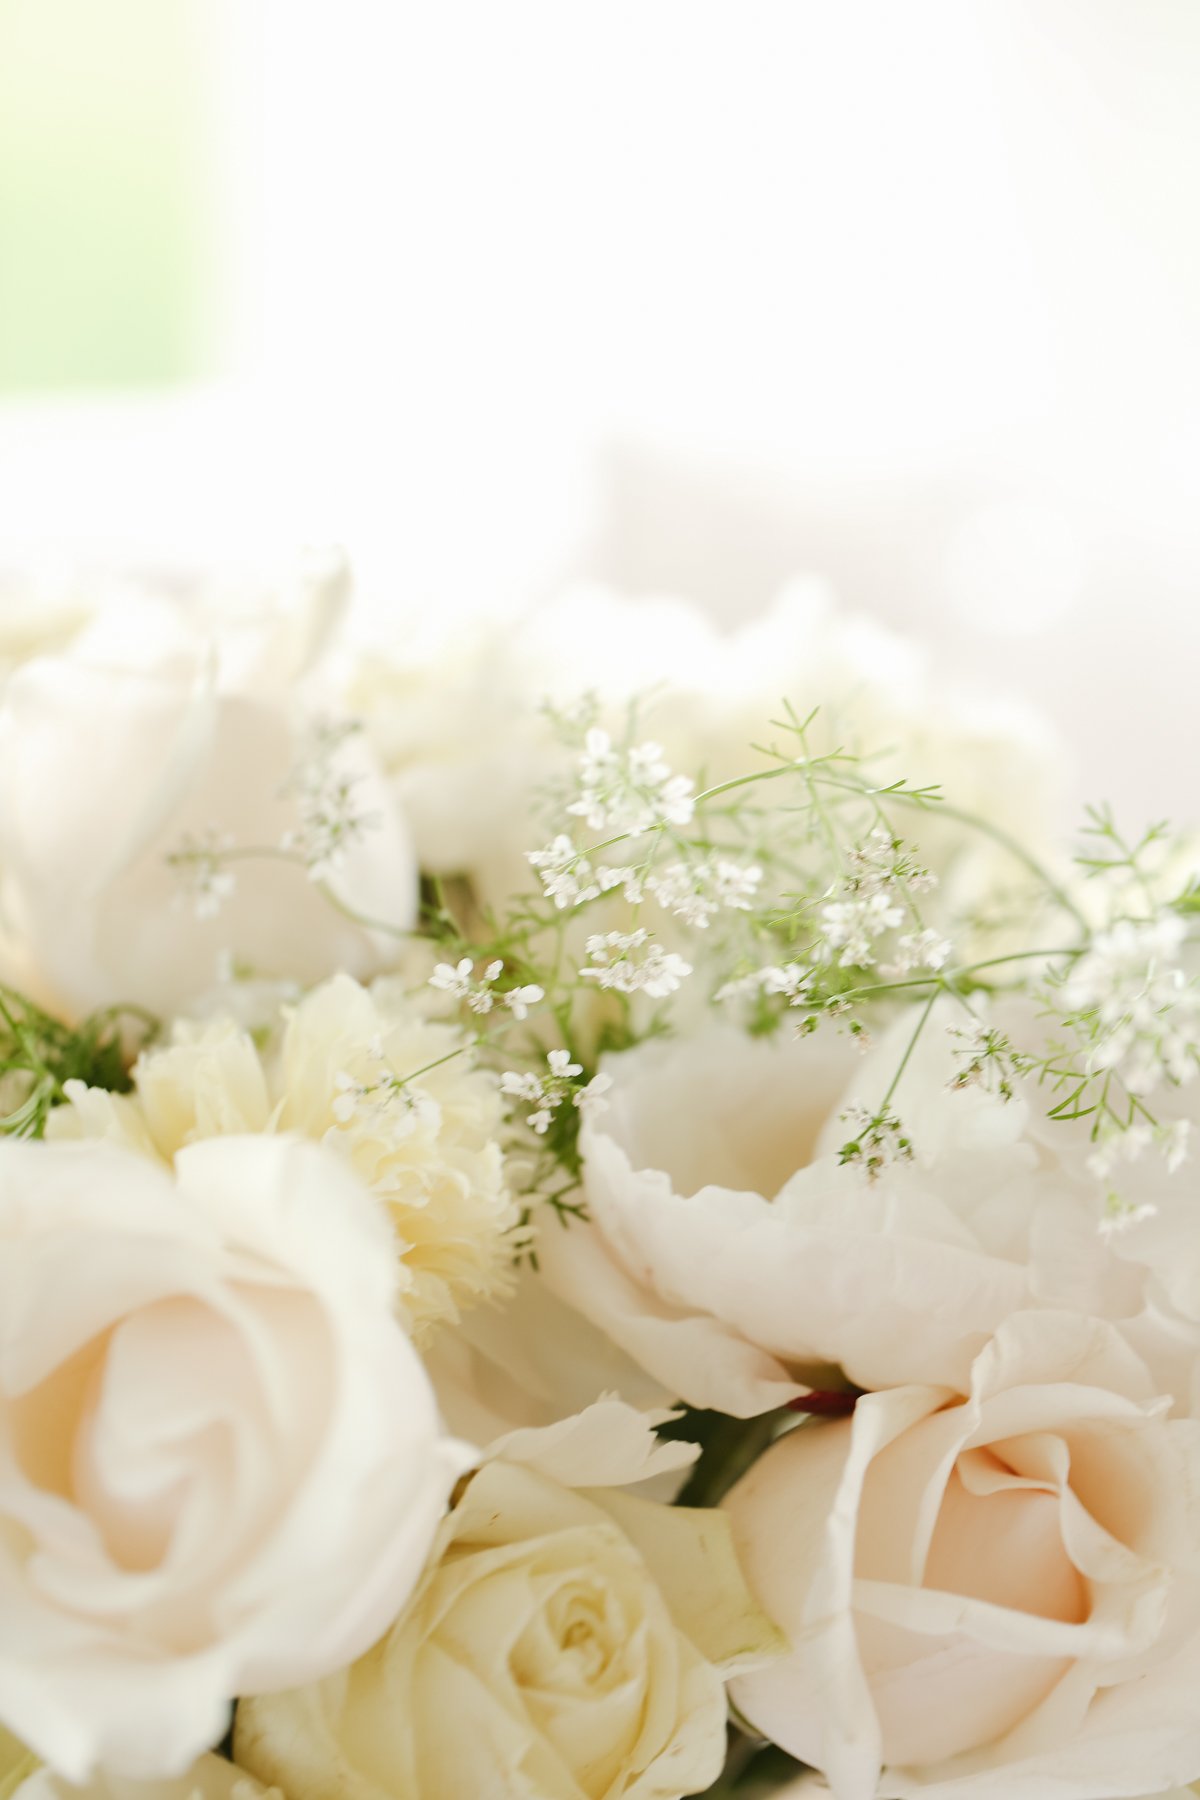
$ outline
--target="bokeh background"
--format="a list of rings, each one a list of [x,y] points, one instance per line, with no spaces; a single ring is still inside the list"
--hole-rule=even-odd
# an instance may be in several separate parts
[[[1041,706],[1065,734],[1075,792],[1195,820],[1200,616],[1200,8],[1191,0],[641,0],[0,0],[0,538],[49,587],[81,559],[111,555],[240,557],[331,538],[351,549],[367,610],[414,631],[482,610],[512,613],[579,572],[644,592],[682,591],[728,621],[752,616],[796,570],[826,573],[848,604],[922,638],[948,675]]]

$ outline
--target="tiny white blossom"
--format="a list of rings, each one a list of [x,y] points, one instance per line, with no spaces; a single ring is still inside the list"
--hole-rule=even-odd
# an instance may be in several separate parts
[[[613,1078],[606,1073],[599,1073],[583,1088],[577,1091],[574,1097],[574,1104],[586,1118],[594,1117],[607,1110],[609,1103],[605,1096],[613,1084]]]
[[[582,1066],[572,1061],[568,1051],[561,1049],[555,1049],[548,1053],[548,1063],[553,1076],[560,1079],[569,1079],[582,1073]]]
[[[904,934],[899,938],[894,956],[883,972],[890,976],[903,975],[922,968],[938,971],[944,967],[952,953],[952,942],[933,929],[925,929],[919,932]]]
[[[199,836],[185,834],[178,847],[167,855],[166,860],[180,882],[177,898],[180,902],[190,901],[196,920],[203,921],[214,917],[236,889],[236,876],[223,859],[236,847],[232,836],[210,829]]]
[[[542,1094],[542,1083],[538,1076],[529,1072],[509,1071],[502,1072],[500,1079],[501,1091],[507,1095],[532,1102],[540,1101]]]
[[[595,726],[586,734],[579,762],[579,788],[577,797],[566,806],[569,813],[583,818],[591,829],[639,835],[662,823],[681,825],[690,822],[695,810],[693,783],[687,778],[673,774],[663,758],[661,746],[651,741],[623,751],[614,748],[609,732]]]
[[[1162,1129],[1160,1144],[1168,1172],[1174,1174],[1189,1156],[1191,1125],[1188,1120],[1179,1120]]]
[[[903,922],[904,912],[884,891],[878,891],[861,898],[829,902],[822,907],[820,916],[822,934],[829,949],[843,952],[838,959],[841,967],[869,966],[874,960],[873,941]]]
[[[362,729],[359,721],[316,719],[309,728],[301,752],[283,791],[296,797],[300,824],[283,835],[280,847],[299,852],[313,881],[324,880],[343,866],[347,849],[382,822],[379,814],[360,811],[355,792],[363,777],[346,769],[342,757],[343,746]]]
[[[509,990],[502,996],[517,1020],[524,1020],[528,1015],[530,1009],[540,1003],[544,996],[544,989],[534,983]]]
[[[475,980],[473,960],[465,956],[455,965],[438,963],[429,979],[429,985],[467,1004],[476,1014],[485,1014],[493,1009],[496,997],[490,986],[503,971],[503,962],[496,961],[489,964],[479,980]]]
[[[1146,1096],[1163,1083],[1182,1085],[1195,1075],[1200,1057],[1197,1016],[1200,1011],[1200,994],[1178,960],[1186,937],[1186,924],[1176,913],[1167,912],[1146,921],[1121,920],[1108,931],[1097,934],[1089,950],[1074,963],[1063,985],[1063,1002],[1086,1044],[1090,1069],[1117,1071],[1130,1094]]]
[[[813,970],[793,962],[786,965],[769,965],[726,983],[717,991],[716,1000],[722,1000],[761,992],[768,995],[786,997],[792,1006],[803,1006],[810,998]]]
[[[527,852],[526,858],[539,874],[546,897],[552,899],[559,910],[576,906],[597,897],[601,891],[589,861],[582,856],[569,836],[559,833],[544,850]]]
[[[1134,1226],[1156,1215],[1158,1209],[1150,1202],[1134,1203],[1114,1192],[1107,1195],[1104,1211],[1098,1225],[1099,1235],[1106,1241],[1129,1230]]]

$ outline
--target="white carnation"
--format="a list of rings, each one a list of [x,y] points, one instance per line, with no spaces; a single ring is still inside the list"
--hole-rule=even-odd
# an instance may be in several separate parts
[[[105,1136],[169,1162],[189,1143],[227,1133],[287,1131],[333,1146],[386,1204],[394,1226],[401,1264],[400,1306],[414,1329],[421,1331],[508,1287],[511,1253],[505,1237],[515,1219],[498,1139],[503,1107],[495,1078],[477,1067],[457,1026],[430,1021],[392,982],[369,991],[344,974],[315,989],[286,1013],[278,1041],[264,1052],[231,1020],[179,1021],[167,1046],[144,1052],[133,1071],[134,1089],[127,1097],[68,1083],[69,1104],[52,1114],[48,1134],[55,1138]]]

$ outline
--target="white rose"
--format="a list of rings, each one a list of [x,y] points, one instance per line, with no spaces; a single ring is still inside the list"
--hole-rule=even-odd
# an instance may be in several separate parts
[[[212,985],[221,953],[308,984],[340,967],[362,975],[382,965],[395,941],[354,922],[279,847],[292,838],[311,849],[314,785],[346,779],[349,811],[366,822],[327,881],[342,908],[404,927],[413,921],[416,874],[403,821],[361,738],[316,751],[309,736],[311,714],[296,685],[320,632],[311,622],[275,617],[226,620],[164,603],[104,616],[60,654],[35,657],[12,674],[0,699],[0,901],[9,976],[51,1006],[72,1014],[123,1001],[169,1012]],[[213,870],[204,857],[212,846],[268,851]],[[334,606],[318,583],[310,609]],[[193,861],[172,867],[167,857],[190,847]],[[191,880],[196,903],[180,904],[185,878]]]
[[[645,1419],[618,1401],[607,1401],[548,1430],[516,1433],[471,1479],[442,1528],[427,1573],[408,1608],[380,1643],[352,1668],[314,1687],[243,1702],[238,1710],[234,1753],[262,1779],[281,1783],[292,1800],[485,1800],[503,1793],[539,1800],[675,1800],[709,1787],[724,1763],[726,1710],[722,1673],[757,1664],[780,1649],[779,1637],[749,1596],[721,1513],[666,1507],[607,1485],[644,1478],[692,1457],[692,1446],[656,1444]]]
[[[680,1040],[655,1040],[601,1062],[613,1079],[606,1112],[586,1121],[579,1137],[589,1221],[541,1234],[538,1260],[553,1290],[607,1332],[678,1399],[744,1417],[786,1403],[802,1381],[827,1386],[837,1369],[863,1389],[920,1381],[960,1385],[986,1339],[1013,1310],[1041,1302],[1131,1320],[1146,1311],[1146,1270],[1115,1257],[1097,1232],[1103,1189],[1066,1179],[1054,1153],[1030,1129],[1030,1109],[1020,1097],[1006,1103],[978,1088],[952,1092],[954,1010],[936,1006],[892,1099],[914,1148],[912,1161],[897,1160],[873,1182],[838,1156],[856,1128],[843,1115],[853,1101],[877,1109],[913,1033],[915,1013],[902,1015],[864,1057],[828,1026],[809,1037],[754,1038],[712,1021]]]
[[[505,1185],[500,1143],[502,1108],[496,1076],[478,1067],[460,1027],[430,1020],[398,982],[384,980],[368,991],[347,975],[337,975],[275,1018],[274,1044],[264,1051],[231,1018],[176,1022],[170,1043],[145,1050],[133,1069],[133,1093],[124,1096],[68,1082],[68,1104],[50,1115],[48,1137],[106,1137],[170,1162],[184,1146],[215,1135],[288,1130],[329,1145],[345,1158],[386,1207],[395,1229],[401,1281],[398,1299],[408,1325],[421,1334],[483,1300],[503,1295],[511,1286],[513,1250],[509,1233],[518,1216]]]
[[[392,1312],[395,1262],[386,1218],[352,1173],[327,1150],[280,1137],[215,1139],[180,1152],[174,1173],[112,1145],[0,1143],[0,1642],[0,1716],[68,1780],[84,1780],[97,1765],[134,1777],[176,1773],[220,1737],[234,1695],[309,1679],[345,1663],[376,1638],[411,1590],[466,1452],[441,1435],[429,1381]]]
[[[1009,1320],[976,1360],[966,1397],[942,1387],[905,1386],[861,1397],[851,1420],[797,1428],[771,1447],[726,1498],[743,1567],[793,1645],[792,1655],[735,1683],[734,1699],[752,1725],[824,1774],[838,1800],[1013,1800],[1074,1800],[1137,1795],[1200,1775],[1200,1424],[1168,1417],[1143,1365],[1112,1325],[1045,1310]]]

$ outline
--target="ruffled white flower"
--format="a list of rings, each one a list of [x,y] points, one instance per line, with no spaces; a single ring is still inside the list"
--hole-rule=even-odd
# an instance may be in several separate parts
[[[307,571],[290,605],[183,604],[166,595],[103,615],[59,652],[24,661],[0,691],[0,917],[7,977],[60,1011],[74,1015],[108,1004],[138,1002],[160,1013],[174,1011],[212,984],[222,951],[261,971],[312,983],[339,968],[370,975],[391,955],[395,940],[355,921],[354,914],[407,926],[416,912],[415,871],[405,822],[362,737],[342,740],[322,759],[321,805],[296,774],[309,761],[312,708],[301,681],[322,649],[344,596],[344,572],[326,562]],[[357,835],[325,805],[334,789],[353,797],[354,812],[372,825]],[[341,910],[288,857],[327,877]]]
[[[231,1019],[177,1022],[169,1046],[144,1051],[133,1072],[134,1091],[124,1097],[68,1083],[69,1104],[53,1113],[48,1134],[54,1138],[105,1136],[171,1162],[187,1144],[227,1133],[288,1131],[326,1144],[341,1154],[387,1207],[395,1232],[401,1267],[400,1306],[418,1333],[507,1288],[512,1254],[506,1238],[517,1214],[505,1186],[499,1135],[503,1108],[495,1078],[477,1067],[458,1027],[429,1020],[395,982],[368,991],[344,974],[320,986],[286,1012],[282,1032],[265,1053]]]
[[[1007,1103],[978,1086],[952,1092],[954,1008],[936,1007],[885,1112],[879,1108],[915,1026],[906,1014],[865,1054],[824,1030],[805,1038],[759,1040],[711,1022],[679,1040],[653,1041],[602,1062],[612,1081],[603,1115],[585,1121],[580,1136],[587,1218],[542,1236],[539,1263],[548,1283],[676,1395],[693,1404],[745,1416],[783,1404],[807,1381],[827,1385],[831,1364],[861,1387],[965,1380],[973,1355],[1011,1312],[1034,1303],[1077,1305],[1115,1319],[1139,1319],[1153,1298],[1195,1353],[1195,1326],[1172,1298],[1165,1252],[1151,1264],[1137,1258],[1138,1226],[1109,1248],[1098,1235],[1104,1188],[1034,1131],[1034,1113],[1019,1096]],[[1172,1217],[1179,1283],[1200,1256],[1177,1207]]]
[[[748,1595],[722,1514],[663,1506],[618,1490],[694,1453],[689,1446],[655,1444],[649,1420],[610,1400],[550,1429],[510,1435],[468,1483],[443,1528],[421,1588],[383,1641],[354,1667],[316,1686],[253,1700],[239,1708],[235,1748],[239,1762],[286,1788],[290,1800],[373,1800],[380,1796],[521,1794],[532,1800],[676,1800],[710,1786],[724,1763],[726,1708],[721,1677],[778,1653],[779,1636]]]
[[[233,1697],[316,1678],[344,1665],[376,1639],[413,1589],[453,1484],[471,1457],[442,1433],[429,1381],[393,1310],[396,1264],[385,1214],[350,1169],[327,1149],[293,1139],[237,1136],[193,1144],[178,1153],[174,1170],[111,1144],[0,1143],[0,1497],[0,1717],[67,1780],[83,1782],[99,1767],[138,1778],[177,1774],[222,1736]]]

